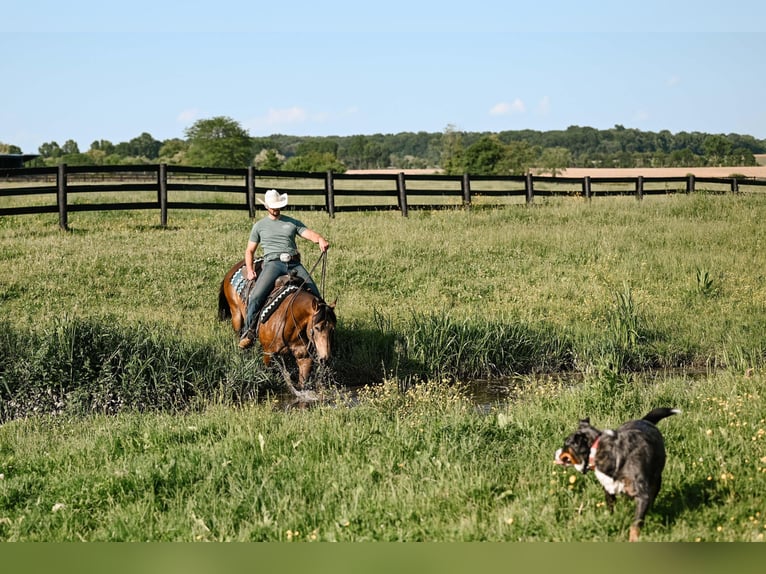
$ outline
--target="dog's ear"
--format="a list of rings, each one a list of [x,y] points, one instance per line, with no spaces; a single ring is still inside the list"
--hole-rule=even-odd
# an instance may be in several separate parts
[[[579,428],[581,429],[590,427],[590,423],[589,416],[579,420]]]

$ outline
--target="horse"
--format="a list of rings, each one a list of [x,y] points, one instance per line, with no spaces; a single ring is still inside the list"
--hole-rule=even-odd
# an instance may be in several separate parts
[[[263,352],[264,364],[268,367],[275,356],[279,358],[293,356],[298,366],[297,391],[292,383],[292,377],[281,360],[280,367],[288,388],[296,397],[306,396],[303,390],[310,377],[315,359],[321,364],[331,359],[336,322],[335,303],[329,304],[309,291],[300,287],[289,292],[266,320],[259,325],[258,336]],[[219,289],[218,317],[221,321],[231,318],[233,329],[241,336],[245,328],[247,309],[246,299],[249,294],[249,285],[240,285],[241,296],[235,284],[243,281],[245,262],[241,259],[225,274]],[[290,282],[288,275],[277,279],[274,293],[285,283]],[[263,261],[257,260],[254,266],[257,274]],[[264,308],[269,306],[268,300]]]

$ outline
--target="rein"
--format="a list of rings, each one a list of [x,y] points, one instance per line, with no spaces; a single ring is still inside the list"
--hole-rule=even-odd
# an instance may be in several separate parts
[[[288,296],[284,303],[287,307],[285,310],[281,329],[282,349],[288,346],[284,334],[287,322],[287,315],[289,311],[294,326],[299,331],[299,338],[311,356],[313,355],[312,350],[313,342],[314,318],[322,312],[322,307],[311,315],[310,322],[307,330],[308,340],[304,341],[299,329],[297,319],[293,311],[293,304],[295,297],[301,292],[300,288]],[[326,273],[327,251],[321,253],[319,257],[309,271],[309,276],[313,276],[314,271],[320,262],[322,262],[321,281],[320,295],[324,292]],[[300,286],[301,287],[305,284],[306,280],[304,279]],[[323,296],[320,299],[324,305]]]
[[[309,272],[309,276],[313,276],[313,273],[320,261],[322,262],[321,280],[320,295],[324,298],[325,279],[326,277],[327,251],[321,253],[318,259],[313,266]]]

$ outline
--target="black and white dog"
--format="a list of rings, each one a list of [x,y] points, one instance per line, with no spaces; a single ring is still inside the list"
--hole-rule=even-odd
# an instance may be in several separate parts
[[[657,428],[656,423],[669,416],[680,413],[679,409],[667,408],[656,408],[641,419],[627,422],[615,430],[600,430],[590,425],[589,418],[581,419],[578,429],[565,439],[563,447],[556,451],[554,463],[566,466],[572,466],[584,474],[592,469],[604,489],[608,508],[613,511],[616,495],[622,493],[636,500],[635,516],[630,528],[630,541],[637,541],[647,512],[660,490],[666,458],[663,436]]]

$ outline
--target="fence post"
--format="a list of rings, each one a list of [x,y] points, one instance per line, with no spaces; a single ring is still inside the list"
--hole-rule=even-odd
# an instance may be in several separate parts
[[[585,176],[583,180],[583,192],[586,198],[586,199],[590,200],[591,198],[591,176]]]
[[[731,192],[734,193],[738,193],[738,179],[735,177],[733,177],[731,183]]]
[[[526,203],[530,204],[534,201],[534,196],[533,177],[531,173],[527,173],[526,178],[525,188],[526,194]]]
[[[687,190],[686,188],[687,193],[693,193],[695,190],[695,178],[694,174],[690,174],[688,175],[687,186]]]
[[[643,176],[639,176],[637,177],[636,186],[636,199],[640,201],[641,200],[643,199],[644,181],[644,180]]]
[[[334,185],[334,180],[332,171],[328,170],[326,175],[325,186],[325,206],[327,211],[330,218],[334,218],[335,212]]]
[[[59,227],[63,230],[68,230],[67,211],[67,179],[66,164],[58,164],[57,177],[57,200],[59,215]]]
[[[462,179],[462,200],[463,206],[471,206],[471,199],[470,178],[468,173],[464,173]]]
[[[246,202],[248,209],[249,216],[251,219],[255,217],[255,170],[254,166],[248,166],[246,180]]]
[[[161,215],[161,227],[167,227],[167,206],[168,202],[167,177],[167,164],[162,163],[159,165],[158,176],[158,197]]]
[[[407,201],[405,180],[405,176],[404,172],[399,172],[397,179],[398,200],[399,206],[401,210],[403,216],[408,217],[408,208]]]

